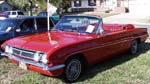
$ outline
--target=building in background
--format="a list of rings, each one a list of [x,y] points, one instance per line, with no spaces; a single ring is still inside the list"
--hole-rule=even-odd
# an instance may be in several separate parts
[[[9,11],[13,10],[13,6],[6,2],[2,0],[0,0],[0,12]]]
[[[90,11],[101,11],[105,12],[112,11],[117,13],[132,12],[141,12],[146,13],[149,11],[146,9],[150,8],[150,0],[71,0],[71,5],[72,11],[76,11],[74,12],[79,11],[79,12]]]
[[[120,1],[116,0],[72,0],[71,2],[72,10],[75,11],[83,12],[84,11],[102,11],[107,12],[115,9],[115,7],[119,6],[118,2]]]
[[[149,7],[150,9],[150,0],[129,0],[129,8],[130,12],[135,13],[139,13],[150,14]]]

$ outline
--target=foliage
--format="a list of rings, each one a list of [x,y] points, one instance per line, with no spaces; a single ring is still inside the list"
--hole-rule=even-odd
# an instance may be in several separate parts
[[[29,10],[30,9],[30,5],[29,0],[7,0],[7,2],[14,6],[16,6],[18,9],[25,10],[24,8],[25,6],[26,10]],[[67,5],[67,8],[69,4],[70,5],[69,1],[70,3],[70,0],[50,0],[50,4],[51,3],[57,7],[58,8],[66,8]],[[47,6],[45,6],[47,2],[47,0],[32,0],[33,4],[34,7],[36,3],[37,5],[38,3],[39,9],[40,11],[41,9],[41,11],[47,8],[45,7]]]

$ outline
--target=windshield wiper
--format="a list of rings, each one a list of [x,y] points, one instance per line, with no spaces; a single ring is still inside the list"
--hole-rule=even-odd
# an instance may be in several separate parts
[[[77,32],[77,28],[67,28],[63,29],[64,31],[73,32]]]
[[[63,31],[63,29],[62,28],[56,29],[55,28],[50,30],[57,31]]]

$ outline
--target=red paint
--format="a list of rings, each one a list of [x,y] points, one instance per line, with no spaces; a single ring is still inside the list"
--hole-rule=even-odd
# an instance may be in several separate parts
[[[51,31],[50,33],[53,44],[50,44],[50,41],[48,37],[48,33],[47,32],[30,35],[23,36],[6,41],[2,46],[6,45],[7,44],[15,47],[24,49],[29,50],[40,51],[44,52],[48,55],[47,57],[52,65],[48,65],[50,66],[55,65],[64,64],[67,59],[71,56],[78,54],[83,54],[88,63],[91,65],[104,60],[121,53],[127,51],[131,46],[131,44],[133,40],[138,38],[143,42],[145,41],[147,37],[147,33],[145,28],[133,28],[133,26],[131,25],[119,25],[115,24],[117,25],[103,25],[105,26],[104,29],[105,30],[103,34],[81,34],[74,32],[73,32]],[[62,74],[63,70],[64,69],[60,69],[52,72],[42,70],[41,68],[30,65],[28,65],[28,69],[44,74],[49,75],[58,75]],[[15,61],[11,59],[13,62]]]

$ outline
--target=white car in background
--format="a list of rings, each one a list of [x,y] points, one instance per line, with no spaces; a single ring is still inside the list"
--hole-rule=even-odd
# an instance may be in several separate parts
[[[7,14],[9,18],[13,18],[20,17],[24,16],[24,13],[21,11],[17,11],[19,10],[15,11],[5,11],[4,14]]]

